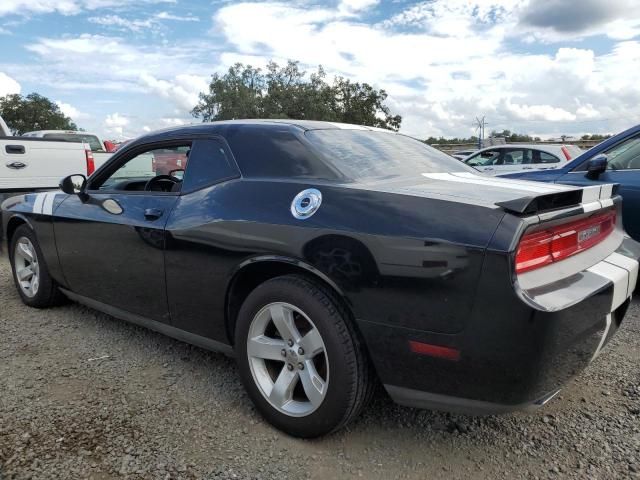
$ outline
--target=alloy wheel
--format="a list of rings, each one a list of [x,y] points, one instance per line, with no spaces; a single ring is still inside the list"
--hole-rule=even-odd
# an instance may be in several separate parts
[[[27,237],[20,237],[15,245],[14,256],[14,266],[19,287],[25,296],[32,298],[37,294],[40,282],[40,272],[37,254],[33,244]]]
[[[286,415],[298,417],[309,415],[320,406],[327,394],[329,378],[329,368],[328,357],[322,336],[309,317],[300,308],[288,303],[277,302],[266,305],[252,319],[247,342],[247,355],[252,376],[261,393],[271,406]]]

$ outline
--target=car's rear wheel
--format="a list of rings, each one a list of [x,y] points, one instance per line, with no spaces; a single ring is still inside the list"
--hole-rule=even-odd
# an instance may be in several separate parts
[[[258,409],[268,421],[289,434],[300,437],[314,437],[326,434],[339,428],[358,415],[368,398],[373,384],[372,375],[364,350],[347,312],[332,292],[320,284],[301,276],[289,275],[272,279],[259,286],[247,297],[239,313],[236,328],[235,341],[238,364],[244,385]]]
[[[35,234],[31,228],[26,225],[22,225],[17,228],[12,237],[9,249],[14,281],[19,294],[23,302],[29,306],[37,308],[44,308],[59,304],[65,299],[56,282],[50,275]]]

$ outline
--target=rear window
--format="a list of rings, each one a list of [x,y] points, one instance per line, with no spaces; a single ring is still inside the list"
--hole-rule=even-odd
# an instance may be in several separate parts
[[[89,144],[92,151],[95,152],[105,152],[104,148],[99,140],[97,136],[91,135],[71,133],[50,133],[45,135],[42,137],[51,140],[58,140],[76,143],[84,143]]]
[[[403,176],[415,176],[424,173],[444,173],[464,170],[468,168],[452,157],[433,148],[418,140],[402,135],[380,131],[327,129],[307,131],[305,136],[326,162],[351,180],[379,179]]]

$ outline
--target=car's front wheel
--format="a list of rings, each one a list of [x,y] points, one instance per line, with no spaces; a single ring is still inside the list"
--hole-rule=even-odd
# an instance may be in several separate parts
[[[62,303],[65,297],[60,291],[56,282],[50,275],[34,231],[28,225],[21,225],[16,230],[11,238],[10,249],[10,257],[15,284],[22,301],[29,306],[37,308],[45,308]]]
[[[270,423],[291,435],[310,438],[326,434],[343,426],[360,412],[369,396],[373,384],[371,371],[362,345],[347,313],[333,293],[320,284],[301,276],[290,275],[271,279],[255,289],[244,302],[238,316],[235,338],[235,345],[240,373],[246,389],[259,410]]]

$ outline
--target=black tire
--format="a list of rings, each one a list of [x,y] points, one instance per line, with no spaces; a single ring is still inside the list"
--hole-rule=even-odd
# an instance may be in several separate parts
[[[50,275],[35,233],[28,225],[22,225],[17,228],[12,237],[9,248],[9,256],[16,288],[23,302],[30,307],[39,308],[46,308],[62,304],[66,299],[58,287],[57,283]],[[23,238],[28,239],[33,246],[36,254],[39,268],[39,285],[37,291],[34,296],[29,296],[25,294],[19,284],[16,269],[16,261],[15,254],[16,244]]]
[[[293,436],[305,438],[318,437],[340,429],[359,414],[371,396],[375,383],[374,376],[363,344],[351,321],[349,314],[333,292],[319,283],[300,275],[286,275],[269,280],[257,287],[245,300],[238,315],[235,334],[235,347],[240,374],[245,388],[259,411],[272,425]],[[306,416],[291,416],[276,409],[265,397],[253,377],[247,353],[247,344],[252,320],[264,307],[275,302],[284,302],[299,308],[311,319],[321,336],[324,343],[330,371],[326,394],[317,408]]]

